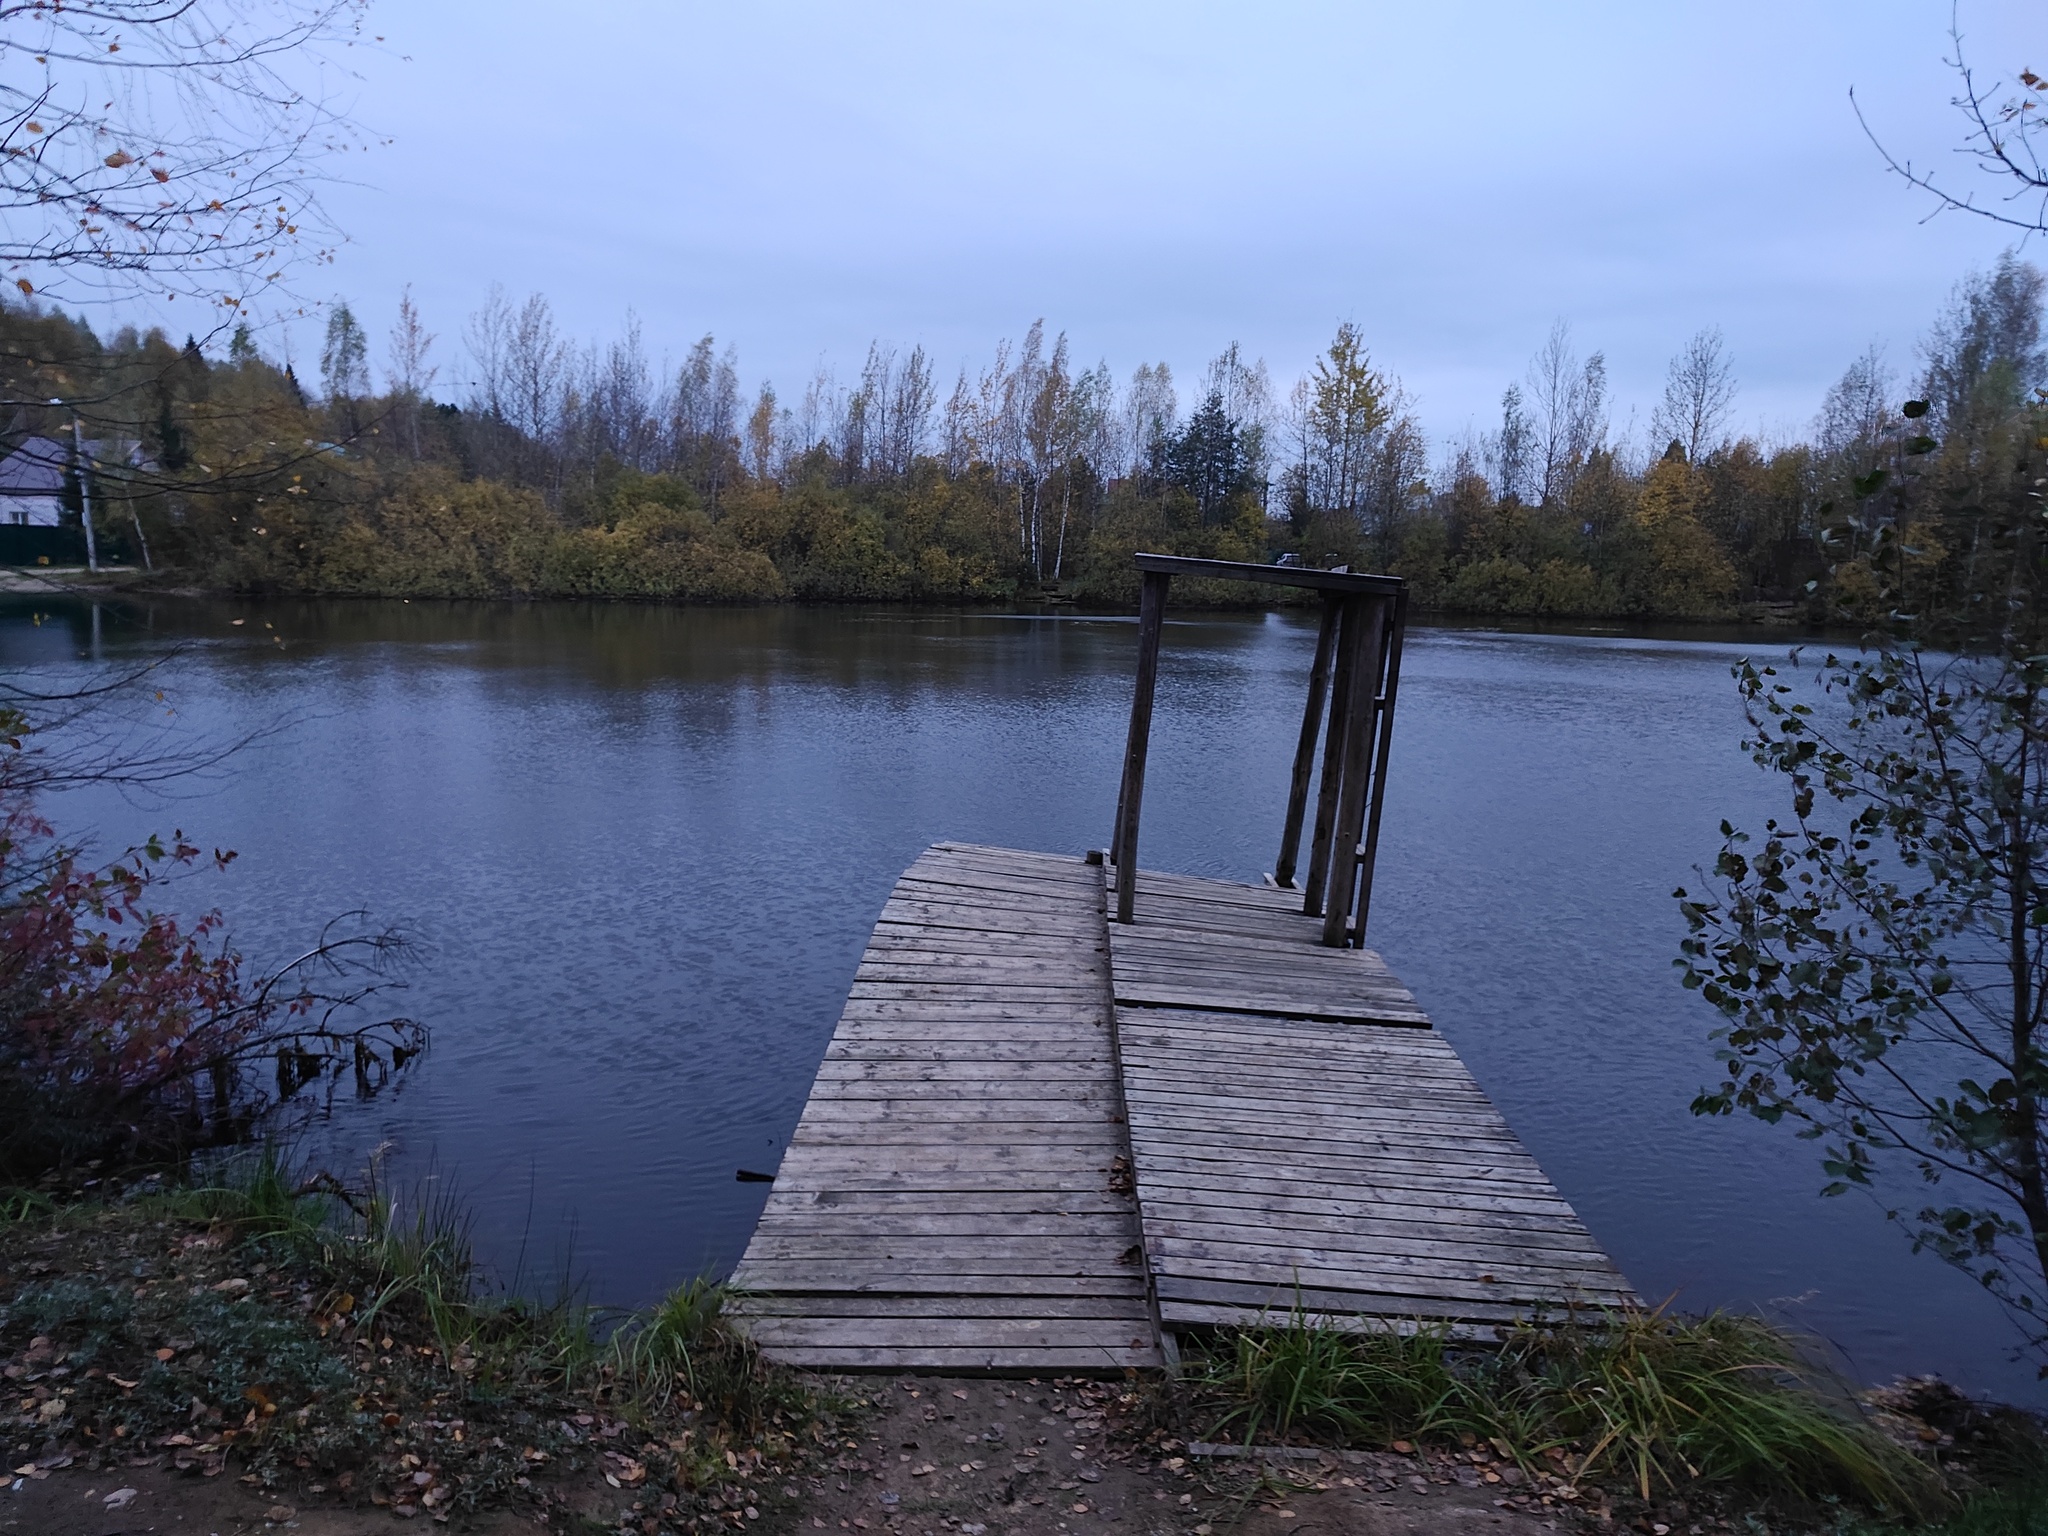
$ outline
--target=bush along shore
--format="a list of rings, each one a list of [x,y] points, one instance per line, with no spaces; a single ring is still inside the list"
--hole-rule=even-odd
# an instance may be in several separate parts
[[[17,1507],[54,1489],[98,1515],[145,1483],[160,1512],[228,1489],[274,1520],[347,1512],[471,1525],[505,1519],[576,1531],[873,1530],[920,1536],[1073,1531],[1098,1518],[1195,1533],[1297,1525],[1305,1505],[1342,1524],[1406,1505],[1418,1529],[1451,1529],[1477,1512],[1543,1529],[1700,1531],[1938,1529],[2015,1535],[2048,1529],[2048,1442],[2037,1419],[1919,1381],[1858,1398],[1808,1364],[1794,1342],[1752,1320],[1651,1315],[1582,1318],[1461,1345],[1436,1332],[1347,1334],[1277,1318],[1274,1327],[1200,1340],[1178,1380],[976,1382],[805,1377],[767,1364],[723,1317],[718,1286],[689,1284],[647,1313],[608,1313],[566,1296],[543,1302],[494,1292],[467,1250],[457,1211],[290,1170],[275,1156],[251,1151],[195,1176],[45,1182],[6,1194],[0,1240],[0,1352],[8,1397],[0,1426]]]

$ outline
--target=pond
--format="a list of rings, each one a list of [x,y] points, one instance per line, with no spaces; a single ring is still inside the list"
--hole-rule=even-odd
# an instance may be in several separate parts
[[[685,1277],[735,1262],[765,1196],[735,1169],[773,1167],[797,1117],[875,915],[899,872],[932,840],[954,839],[1075,853],[1107,841],[1130,693],[1135,624],[1119,617],[894,610],[175,601],[99,605],[8,599],[0,609],[0,665],[59,674],[173,652],[162,683],[178,740],[266,730],[213,775],[152,799],[77,790],[50,808],[109,852],[171,825],[242,855],[229,871],[180,888],[180,900],[220,907],[252,957],[279,958],[333,915],[356,908],[403,921],[425,942],[404,1008],[432,1024],[433,1048],[397,1093],[337,1113],[317,1134],[322,1158],[356,1167],[381,1143],[398,1180],[451,1186],[473,1212],[479,1249],[503,1278],[536,1287],[573,1277],[604,1303],[642,1304]],[[1933,1371],[2020,1399],[2036,1395],[2031,1370],[2007,1360],[2005,1323],[1980,1289],[1909,1246],[1867,1197],[1822,1200],[1815,1152],[1782,1129],[1693,1119],[1687,1103],[1714,1072],[1706,1005],[1678,987],[1672,965],[1683,926],[1670,892],[1714,856],[1722,817],[1757,827],[1781,802],[1744,753],[1729,665],[1785,641],[1419,627],[1407,649],[1370,936],[1642,1295],[1688,1307],[1754,1306],[1830,1339],[1858,1377]],[[1300,615],[1178,615],[1167,634],[1146,801],[1147,864],[1254,881],[1273,859],[1314,624]]]

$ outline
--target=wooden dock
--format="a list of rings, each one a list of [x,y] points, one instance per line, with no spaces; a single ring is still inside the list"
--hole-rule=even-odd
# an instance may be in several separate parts
[[[1111,1372],[1162,1365],[1176,1330],[1283,1318],[1297,1308],[1342,1327],[1439,1322],[1471,1331],[1545,1311],[1629,1304],[1632,1292],[1400,983],[1370,949],[1325,947],[1297,892],[1140,872],[1132,923],[1111,923],[1103,867],[1081,859],[941,843],[906,870],[885,907],[755,1235],[735,1273],[736,1313],[771,1357],[812,1368],[1040,1373]]]
[[[1179,1331],[1306,1317],[1344,1328],[1438,1326],[1479,1334],[1533,1315],[1634,1304],[1629,1287],[1381,957],[1364,947],[1400,670],[1406,588],[1390,576],[1143,554],[1134,699],[1110,850],[1084,859],[953,844],[934,845],[903,874],[882,914],[755,1235],[736,1270],[734,1311],[770,1356],[813,1368],[1041,1373],[1113,1372],[1171,1364]],[[1323,606],[1273,877],[1262,887],[1144,871],[1137,862],[1147,753],[1170,584],[1177,577],[1278,584],[1318,595]],[[1301,881],[1295,873],[1305,831],[1313,833]]]

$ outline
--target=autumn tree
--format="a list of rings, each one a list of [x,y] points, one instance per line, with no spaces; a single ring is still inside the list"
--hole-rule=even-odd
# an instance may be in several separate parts
[[[1349,321],[1341,323],[1330,345],[1297,386],[1292,403],[1296,494],[1308,507],[1354,515],[1363,501],[1373,444],[1391,417],[1392,382],[1373,366],[1358,327]]]

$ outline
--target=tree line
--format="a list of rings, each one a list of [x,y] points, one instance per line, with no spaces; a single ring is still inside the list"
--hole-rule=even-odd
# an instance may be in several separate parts
[[[1766,606],[1787,614],[1868,613],[1879,584],[1862,575],[1871,529],[1857,491],[1929,433],[1938,444],[1911,482],[1926,509],[1924,561],[1964,557],[1934,526],[1971,498],[2016,494],[2007,461],[2041,429],[2043,277],[2013,253],[1959,283],[1906,370],[1873,348],[1829,389],[1804,440],[1772,444],[1729,431],[1738,384],[1721,334],[1703,330],[1674,358],[1646,440],[1615,432],[1604,355],[1579,353],[1562,322],[1503,397],[1495,426],[1432,445],[1406,392],[1349,322],[1285,392],[1233,343],[1184,389],[1165,363],[1141,365],[1127,380],[1076,363],[1068,337],[1038,323],[947,383],[923,348],[874,344],[854,376],[821,371],[786,398],[769,383],[744,396],[734,350],[704,336],[670,369],[653,362],[636,321],[602,346],[574,343],[540,294],[516,302],[496,289],[451,341],[430,331],[408,292],[379,347],[345,302],[331,308],[314,387],[239,328],[221,353],[128,328],[101,339],[84,321],[26,299],[0,307],[0,369],[14,404],[2,424],[8,448],[37,431],[68,441],[73,416],[101,450],[88,475],[107,525],[135,532],[180,579],[238,591],[423,596],[577,596],[661,600],[1129,600],[1133,550],[1371,567],[1407,577],[1422,607],[1482,614],[1712,618]],[[1908,400],[1925,400],[1932,419],[1907,417]]]

